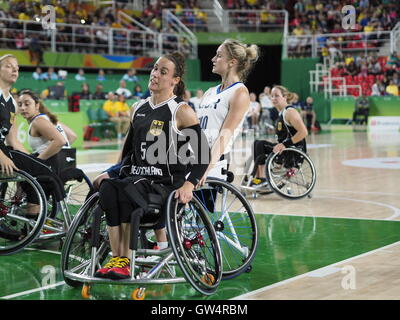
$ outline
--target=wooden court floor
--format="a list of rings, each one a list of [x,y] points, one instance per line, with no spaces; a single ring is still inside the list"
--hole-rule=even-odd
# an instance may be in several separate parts
[[[339,127],[319,134],[311,134],[308,138],[309,153],[317,169],[317,182],[311,197],[299,200],[286,200],[274,194],[248,198],[257,216],[257,220],[260,237],[258,249],[252,271],[232,280],[223,281],[216,294],[206,299],[286,299],[400,299],[400,285],[400,136],[399,132],[376,133]],[[69,287],[63,281],[59,268],[59,249],[56,243],[32,247],[14,255],[0,257],[0,299],[81,299],[80,290]],[[103,169],[117,160],[119,146],[113,143],[99,147],[92,147],[78,152],[78,164],[90,177],[94,177]],[[153,286],[147,299],[205,299],[187,285]],[[236,185],[243,173],[243,163],[251,151],[253,136],[240,137],[234,147],[233,171]],[[132,287],[98,285],[93,291],[93,299],[128,299]],[[54,277],[49,277],[53,269]]]

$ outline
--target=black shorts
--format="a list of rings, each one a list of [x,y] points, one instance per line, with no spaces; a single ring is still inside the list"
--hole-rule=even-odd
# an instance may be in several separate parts
[[[135,197],[141,197],[144,201],[148,201],[148,193],[157,194],[161,195],[163,204],[165,204],[170,193],[180,187],[178,184],[168,185],[153,183],[149,180],[145,178],[128,176],[130,177],[119,179],[106,179],[102,181],[99,191],[99,201],[102,208],[106,213],[107,226],[118,226],[122,223],[131,223],[131,215],[133,211],[140,207]],[[159,215],[144,215],[141,220],[141,223],[156,223],[153,229],[160,229],[165,227],[165,207],[163,206]],[[128,193],[127,188],[130,184],[134,184],[137,194]]]

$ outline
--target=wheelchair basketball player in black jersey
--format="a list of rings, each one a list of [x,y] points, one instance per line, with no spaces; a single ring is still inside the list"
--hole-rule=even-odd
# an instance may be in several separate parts
[[[200,127],[198,118],[194,110],[181,99],[185,91],[185,86],[182,80],[184,72],[184,58],[182,54],[177,52],[159,57],[151,72],[148,87],[151,93],[150,97],[137,103],[133,107],[133,113],[129,131],[124,143],[121,157],[122,161],[118,178],[102,179],[99,189],[99,209],[105,212],[112,254],[112,258],[101,268],[96,271],[95,276],[116,280],[129,278],[131,273],[129,256],[131,257],[130,243],[132,215],[140,215],[140,223],[151,219],[150,215],[145,212],[140,202],[154,205],[153,201],[158,197],[158,204],[162,207],[170,193],[176,189],[175,197],[182,203],[188,203],[192,198],[194,189],[204,174],[209,164],[210,150],[205,136]],[[161,213],[157,224],[154,228],[158,241],[167,241],[166,234],[164,228],[165,222],[162,216],[165,210],[160,209]],[[187,163],[190,155],[190,168]]]
[[[278,143],[274,143],[264,140],[256,140],[254,143],[254,166],[252,174],[251,174],[254,178],[250,185],[257,186],[262,184],[266,184],[266,176],[265,163],[266,159],[271,152],[280,154],[285,148],[294,146],[306,152],[306,143],[305,138],[309,134],[300,114],[291,104],[294,97],[294,93],[288,91],[288,89],[282,86],[274,86],[271,92],[271,99],[274,106],[279,111],[279,116],[276,123],[276,133],[278,137]]]

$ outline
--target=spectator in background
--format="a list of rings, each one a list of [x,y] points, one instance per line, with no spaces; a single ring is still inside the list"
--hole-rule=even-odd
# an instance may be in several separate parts
[[[383,86],[386,88],[389,84],[389,80],[387,76],[385,75],[383,75],[383,77],[381,81]]]
[[[99,69],[97,79],[97,81],[105,81],[106,79],[105,74],[103,69]]]
[[[58,77],[56,73],[54,72],[54,68],[50,67],[49,67],[47,72],[45,73],[43,73],[42,78],[45,80],[58,80]]]
[[[313,108],[313,98],[311,97],[307,97],[306,102],[302,105],[302,109],[301,113],[303,120],[303,121],[306,125],[306,126],[308,130],[311,126],[311,129],[315,129],[316,114]],[[307,121],[310,119],[312,121]]]
[[[80,81],[86,81],[86,76],[85,78],[84,70],[81,68],[75,76],[75,80]]]
[[[87,83],[83,83],[81,86],[81,92],[79,93],[80,99],[91,100],[92,98],[92,94],[90,93],[90,89],[88,84]]]
[[[196,92],[196,96],[191,98],[190,101],[194,106],[195,108],[199,108],[198,107],[202,98],[204,94],[203,90],[201,89],[197,89]]]
[[[92,98],[95,100],[106,100],[106,94],[107,93],[103,92],[103,85],[100,83],[96,85],[95,92],[93,94]]]
[[[379,79],[376,79],[374,84],[372,85],[371,90],[372,90],[371,95],[374,96],[379,96],[384,95],[385,91],[385,87],[384,87]]]
[[[375,75],[380,74],[382,71],[381,65],[377,59],[373,59],[370,63],[369,66],[369,73]]]
[[[65,90],[64,83],[62,82],[57,82],[55,86],[51,86],[44,90],[40,95],[41,99],[54,99],[58,100],[63,99],[67,96],[67,91]]]
[[[293,100],[292,105],[300,114],[302,110],[302,104],[300,100],[299,102],[299,97],[297,93],[293,93]]]
[[[123,80],[131,82],[139,82],[138,77],[136,75],[136,69],[132,68],[127,71],[127,73],[122,77],[122,81]]]
[[[393,52],[389,57],[387,61],[387,65],[390,67],[394,66],[392,65],[399,66],[400,66],[400,60],[398,54],[397,56],[397,52]]]
[[[40,67],[37,67],[35,71],[32,75],[33,79],[38,80],[43,80],[43,75],[42,71]]]
[[[68,73],[66,70],[59,69],[58,72],[58,79],[61,80],[66,80]]]
[[[195,108],[193,103],[191,102],[190,101],[191,97],[191,93],[190,90],[185,89],[185,95],[184,93],[183,99],[187,104],[188,105],[194,110],[196,110],[193,108]]]
[[[124,95],[126,99],[130,98],[132,95],[131,91],[130,90],[126,88],[126,81],[124,80],[120,80],[120,86],[116,91],[115,93],[118,95]]]
[[[390,79],[389,84],[386,88],[386,91],[387,95],[398,96],[399,96],[399,92],[398,87],[399,86],[395,85],[393,80],[391,80]]]
[[[109,92],[108,95],[108,99],[103,105],[103,110],[108,114],[109,118],[116,126],[118,137],[120,139],[125,135],[130,124],[129,107],[125,101],[124,95],[120,95]]]
[[[359,69],[354,61],[355,60],[349,62],[349,63],[346,67],[346,73],[349,75],[354,76],[358,74],[359,73]]]
[[[269,86],[265,86],[263,91],[259,96],[259,100],[261,105],[262,111],[263,114],[268,115],[267,118],[271,119],[272,124],[274,124],[278,117],[278,112],[274,106],[273,105],[271,99],[271,94],[270,96],[271,89]]]
[[[386,75],[388,79],[392,79],[393,76],[396,72],[397,74],[397,68],[395,64],[394,64],[392,65],[391,66],[391,67],[385,71],[385,75]]]
[[[392,79],[394,84],[398,86],[400,86],[400,80],[399,73],[395,72],[397,73],[394,73]]]
[[[249,125],[249,128],[258,130],[258,124],[261,110],[261,106],[259,102],[258,103],[256,93],[252,92],[249,94],[250,100],[249,111],[247,112],[246,119]]]
[[[39,39],[37,35],[32,35],[32,38],[28,39],[29,43],[28,47],[30,58],[31,63],[35,65],[39,65],[43,63],[43,51],[39,41]]]
[[[141,99],[143,96],[143,94],[141,86],[138,83],[134,88],[133,97],[135,97],[139,99]]]
[[[353,120],[352,118],[353,125],[356,123],[358,114],[359,115],[364,116],[364,119],[359,123],[361,124],[364,122],[366,124],[368,123],[369,107],[369,102],[364,93],[362,96],[356,100],[355,105],[355,109],[353,113]]]

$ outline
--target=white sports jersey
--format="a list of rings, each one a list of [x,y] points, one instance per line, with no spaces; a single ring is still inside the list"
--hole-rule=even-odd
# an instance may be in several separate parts
[[[237,89],[246,86],[241,82],[236,82],[222,91],[220,91],[220,85],[208,89],[205,93],[196,110],[200,123],[200,125],[204,132],[208,140],[210,147],[211,148],[215,142],[229,110],[230,101]],[[233,143],[242,127],[246,114],[244,116],[234,133],[223,154],[228,154],[231,150]]]

